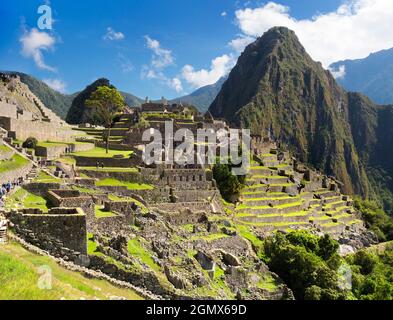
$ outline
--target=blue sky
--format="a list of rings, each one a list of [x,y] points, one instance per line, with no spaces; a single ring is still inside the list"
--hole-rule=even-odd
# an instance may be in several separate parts
[[[114,0],[110,1],[92,0],[75,1],[55,0],[13,0],[2,4],[0,8],[0,29],[2,33],[0,40],[0,69],[25,72],[44,80],[54,87],[68,93],[80,90],[99,77],[106,77],[118,88],[141,97],[159,98],[163,96],[171,98],[190,93],[198,87],[215,81],[230,70],[245,45],[276,24],[286,25],[295,30],[313,58],[322,61],[326,67],[331,62],[345,58],[359,58],[367,55],[371,52],[393,46],[393,42],[382,39],[378,43],[353,47],[353,43],[343,44],[342,30],[336,28],[337,19],[353,19],[353,25],[364,24],[364,28],[371,29],[362,19],[362,10],[373,10],[368,2],[379,1],[382,13],[390,10],[389,0],[351,0],[354,7],[346,11],[339,7],[346,1],[338,0],[278,0],[270,3],[263,1],[201,0],[134,0],[128,1]],[[37,12],[38,7],[46,3],[51,7],[54,21],[52,30],[39,30],[36,22],[40,16]],[[390,28],[393,15],[386,17],[386,28]],[[364,35],[360,25],[359,38],[354,39],[360,41]],[[321,42],[316,33],[321,32]],[[360,9],[354,6],[362,2]],[[345,33],[353,32],[346,27]]]

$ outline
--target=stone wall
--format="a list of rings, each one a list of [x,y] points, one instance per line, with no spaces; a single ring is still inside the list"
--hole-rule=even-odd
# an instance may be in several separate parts
[[[122,181],[127,181],[141,183],[149,183],[152,181],[147,179],[138,172],[111,172],[101,171],[91,170],[87,170],[83,169],[85,170],[79,170],[79,172],[85,174],[90,177],[101,179],[109,178],[113,178]]]
[[[75,156],[77,166],[88,167],[95,167],[97,163],[97,162],[105,164],[104,165],[104,167],[120,167],[125,168],[134,167],[140,165],[142,160],[139,157],[131,156],[131,158],[122,158],[118,159],[114,158],[107,158],[89,157],[85,157]]]
[[[80,254],[87,255],[87,244],[86,217],[81,209],[60,209],[58,208],[54,210],[50,209],[47,215],[41,211],[36,209],[34,213],[28,210],[22,210],[18,212],[14,211],[8,214],[8,219],[14,224],[16,233],[27,241],[43,249],[48,251],[57,256],[78,257]]]
[[[81,208],[85,214],[88,225],[90,226],[93,222],[95,218],[95,205],[93,200],[91,196],[87,195],[83,195],[77,190],[70,190],[63,189],[59,190],[51,190],[47,192],[47,199],[51,202],[54,207],[69,208]]]
[[[94,144],[88,143],[71,143],[67,144],[63,144],[48,146],[37,146],[35,149],[35,155],[37,156],[44,157],[48,159],[52,159],[52,160],[60,157],[61,155],[70,153],[74,152],[78,152],[91,150],[94,148]]]
[[[69,127],[58,124],[53,124],[48,122],[36,121],[30,121],[26,120],[14,119],[6,117],[0,117],[0,126],[10,132],[14,132],[15,138],[21,140],[25,140],[30,137],[34,137],[40,141],[60,141],[58,142],[72,141],[75,134]]]

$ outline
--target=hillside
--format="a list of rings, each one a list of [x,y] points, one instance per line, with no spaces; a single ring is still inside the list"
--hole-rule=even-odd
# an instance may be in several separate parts
[[[203,113],[207,111],[210,105],[216,97],[227,77],[222,77],[214,84],[205,86],[198,89],[192,93],[188,95],[171,100],[171,102],[178,103],[180,102],[184,104],[189,104],[197,107],[199,111]]]
[[[66,117],[66,121],[70,124],[76,124],[85,123],[98,124],[100,122],[92,112],[85,106],[85,102],[96,89],[100,86],[108,86],[113,87],[108,79],[102,78],[97,80],[88,86],[75,97],[70,108]],[[121,93],[125,99],[125,102],[130,106],[137,106],[141,104],[142,100],[128,93],[121,92]]]
[[[58,92],[49,87],[46,83],[31,76],[30,75],[18,72],[8,72],[6,73],[18,75],[23,83],[25,83],[29,88],[43,103],[47,107],[57,114],[61,118],[64,120],[71,105],[72,101],[76,94],[66,95]]]
[[[0,288],[0,300],[4,299],[9,300],[58,300],[62,299],[71,300],[77,300],[81,299],[94,300],[98,299],[102,300],[121,299],[138,300],[142,298],[131,290],[119,288],[103,280],[94,279],[90,279],[77,272],[70,271],[59,266],[50,257],[36,255],[26,250],[16,243],[9,244],[0,246],[0,283],[2,284]],[[40,278],[39,268],[43,266],[49,267],[52,273],[52,290],[42,290],[37,285]]]
[[[335,70],[339,70],[340,67],[345,66],[345,75],[336,79],[346,90],[360,92],[366,95],[379,104],[393,104],[393,49],[384,50],[374,53],[363,59],[339,61],[334,63],[329,67]]]
[[[313,61],[300,43],[294,32],[282,27],[277,27],[268,31],[245,49],[221,90],[209,109],[214,117],[224,117],[232,123],[250,128],[252,132],[264,135],[270,134],[274,138],[287,144],[300,160],[310,164],[328,174],[336,176],[344,185],[343,192],[369,195],[369,183],[363,165],[360,163],[348,120],[350,107],[347,93],[338,85],[330,73],[322,68],[321,64]]]

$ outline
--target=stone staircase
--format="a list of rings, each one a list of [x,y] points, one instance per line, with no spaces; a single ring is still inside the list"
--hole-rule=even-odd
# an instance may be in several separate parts
[[[0,216],[0,245],[5,244],[7,243],[8,239],[7,234],[8,228],[8,224],[7,220],[3,219],[1,215]]]
[[[250,173],[246,180],[247,186],[241,191],[240,200],[235,209],[234,216],[237,223],[257,228],[268,233],[278,230],[289,231],[295,229],[312,229],[333,235],[337,235],[349,228],[363,228],[363,222],[353,206],[352,200],[336,191],[323,188],[321,183],[318,189],[306,192],[301,189],[300,183],[295,183],[295,173],[290,163],[278,159],[276,150],[272,150],[270,154],[259,155],[259,163],[253,162],[250,168]]]

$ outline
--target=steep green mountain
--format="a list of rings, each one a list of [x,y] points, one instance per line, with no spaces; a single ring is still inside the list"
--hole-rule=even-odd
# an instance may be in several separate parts
[[[69,110],[67,115],[66,120],[69,124],[79,124],[83,123],[100,124],[98,119],[91,113],[90,109],[85,106],[85,102],[96,89],[100,86],[104,86],[115,87],[111,85],[109,80],[104,78],[100,78],[88,86],[82,91],[76,95]],[[127,105],[132,106],[139,106],[143,101],[131,94],[127,93],[121,92],[124,98]]]
[[[386,211],[393,215],[393,150],[389,147],[393,142],[393,106],[380,106],[376,105],[366,97],[362,95],[354,93],[348,93],[350,107],[349,120],[351,125],[353,138],[361,160],[366,169],[368,177],[378,197],[382,202]]]
[[[16,72],[8,72],[6,73],[18,75],[23,83],[25,83],[29,88],[44,104],[44,105],[50,109],[63,119],[65,118],[74,98],[77,94],[68,95],[62,94],[51,88],[44,82],[24,73]]]
[[[233,124],[250,128],[253,133],[271,136],[286,144],[301,161],[308,163],[328,174],[336,176],[343,184],[343,190],[347,193],[357,193],[366,196],[370,195],[370,188],[365,169],[359,158],[352,135],[349,117],[351,107],[348,95],[336,82],[330,72],[323,69],[321,64],[313,61],[300,43],[294,32],[282,27],[274,27],[245,49],[221,90],[209,109],[213,116],[226,118]]]
[[[84,123],[99,124],[98,120],[91,111],[85,104],[85,101],[90,98],[91,94],[100,86],[104,86],[113,87],[110,83],[108,79],[100,78],[88,86],[75,97],[69,110],[66,118],[66,122],[70,124],[79,124]]]
[[[226,79],[226,77],[222,77],[214,84],[205,86],[198,89],[192,93],[188,95],[171,100],[171,102],[176,103],[182,102],[184,104],[189,104],[197,107],[199,111],[203,113],[207,111],[210,105],[213,101],[219,92],[222,86]]]
[[[366,95],[378,104],[393,104],[393,48],[387,50],[383,50],[369,55],[367,58],[363,59],[340,61],[332,64],[330,68],[334,70],[338,70],[343,67],[345,68],[345,75],[336,79],[346,90],[360,92]]]

